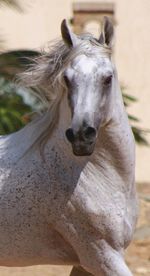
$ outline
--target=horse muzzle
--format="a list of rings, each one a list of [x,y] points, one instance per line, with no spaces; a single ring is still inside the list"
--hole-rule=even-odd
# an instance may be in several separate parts
[[[67,129],[66,132],[66,136],[68,140],[72,145],[73,153],[78,156],[87,156],[92,154],[93,153],[96,139],[96,136],[97,132],[95,128],[89,126],[85,128],[76,132],[71,128]]]

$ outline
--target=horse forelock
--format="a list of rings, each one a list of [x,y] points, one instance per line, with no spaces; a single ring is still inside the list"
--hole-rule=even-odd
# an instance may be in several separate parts
[[[31,65],[29,69],[19,75],[19,79],[21,84],[26,87],[34,87],[38,88],[38,92],[40,95],[40,89],[43,91],[41,97],[46,97],[48,101],[51,101],[56,93],[58,86],[58,82],[60,85],[60,79],[63,74],[63,72],[67,66],[69,62],[70,62],[77,56],[83,53],[86,55],[95,55],[98,53],[104,55],[111,55],[111,49],[105,45],[101,45],[91,34],[83,34],[78,36],[81,42],[78,46],[74,48],[74,47],[70,48],[61,40],[55,41],[50,43],[48,51],[42,51],[40,55],[31,60]]]

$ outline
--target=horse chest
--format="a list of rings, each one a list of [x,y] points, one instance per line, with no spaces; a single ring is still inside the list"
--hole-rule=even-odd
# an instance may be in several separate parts
[[[39,174],[39,169],[40,163],[32,163],[32,167],[29,161],[28,166],[24,166],[21,163],[11,171],[5,167],[5,174],[1,172],[0,206],[0,265],[8,265],[12,266],[48,263],[68,263],[73,262],[76,258],[75,254],[72,249],[58,234],[53,228],[50,222],[49,216],[51,217],[50,203],[50,199],[54,197],[52,190],[52,182],[50,181],[49,172],[44,169]]]

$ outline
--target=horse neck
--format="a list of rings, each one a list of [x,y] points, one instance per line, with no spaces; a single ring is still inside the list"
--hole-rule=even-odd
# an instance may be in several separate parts
[[[121,177],[123,181],[133,183],[134,179],[135,155],[135,147],[133,135],[124,106],[119,86],[117,84],[116,91],[116,95],[113,109],[112,116],[108,124],[100,130],[99,136],[95,152],[95,156],[94,158],[99,166],[111,174],[111,178],[117,174]]]

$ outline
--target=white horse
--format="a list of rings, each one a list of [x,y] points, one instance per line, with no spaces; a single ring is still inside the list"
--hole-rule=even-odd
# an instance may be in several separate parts
[[[44,53],[36,59],[33,68],[24,74],[22,78],[24,85],[41,88],[39,94],[47,105],[47,109],[24,128],[18,132],[0,138],[0,266],[23,266],[43,264],[66,264],[73,265],[71,276],[105,275],[110,276],[127,276],[132,275],[124,260],[123,254],[124,250],[129,244],[132,239],[137,217],[137,203],[134,180],[135,157],[134,152],[134,140],[124,107],[119,87],[116,70],[111,57],[111,49],[114,31],[111,22],[105,17],[102,32],[98,41],[90,35],[76,36],[68,27],[65,20],[61,23],[62,40],[56,43],[48,54]]]

